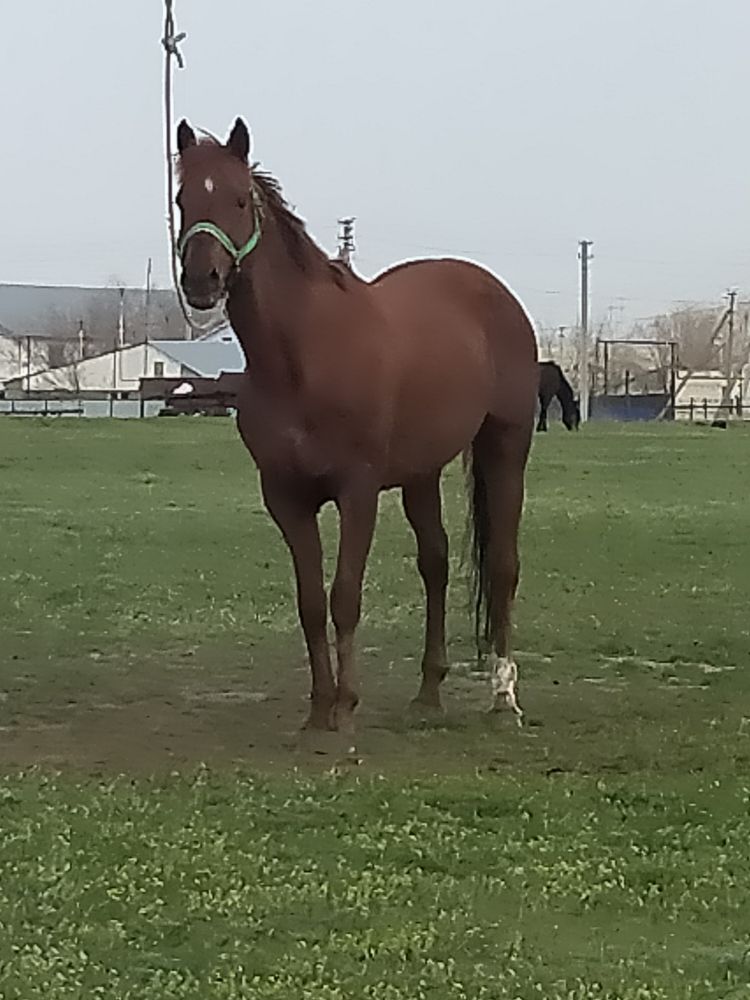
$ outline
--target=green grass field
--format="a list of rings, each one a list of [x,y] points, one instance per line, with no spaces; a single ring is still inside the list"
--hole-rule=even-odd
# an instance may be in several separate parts
[[[255,473],[229,422],[220,421],[4,421],[0,432],[0,999],[298,998],[624,1000],[750,998],[750,617],[750,434],[681,427],[597,428],[536,438],[530,469],[516,638],[527,727],[487,714],[487,681],[475,675],[460,561],[464,506],[458,469],[445,482],[454,551],[450,622],[452,671],[446,686],[447,716],[439,725],[415,726],[404,713],[417,684],[423,603],[409,535],[395,496],[384,498],[367,584],[362,631],[361,766],[345,768],[295,747],[309,689],[285,552],[259,501]],[[326,511],[327,538],[336,523]]]

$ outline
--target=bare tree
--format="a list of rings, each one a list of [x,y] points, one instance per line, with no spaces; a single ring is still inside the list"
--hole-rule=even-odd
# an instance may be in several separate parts
[[[108,294],[99,294],[82,300],[76,310],[49,309],[39,323],[37,328],[51,343],[62,344],[74,343],[79,348],[83,331],[83,356],[90,356],[109,350],[118,333],[120,299],[118,289],[108,289]],[[123,302],[124,343],[139,343],[149,339],[185,339],[185,324],[175,297],[168,292],[152,290],[150,294],[140,289],[126,289]],[[60,364],[59,355],[68,351],[68,347],[54,350],[56,364]]]
[[[697,370],[709,368],[715,365],[714,350],[714,332],[720,316],[720,310],[703,307],[682,307],[664,315],[655,318],[647,328],[650,336],[660,341],[672,341],[676,342],[681,367]]]
[[[670,388],[672,357],[671,343],[676,345],[677,367],[691,372],[718,367],[719,362],[717,355],[717,326],[723,313],[709,307],[681,307],[646,322],[635,324],[624,339],[635,341],[655,341],[653,345],[637,344],[619,344],[609,352],[608,379],[609,391],[622,392],[627,381],[630,390],[637,393],[656,392],[668,393]]]
[[[71,341],[59,342],[61,363],[44,373],[45,382],[49,381],[54,383],[48,387],[68,392],[79,393],[82,387],[80,366],[84,358],[80,352],[79,343]]]

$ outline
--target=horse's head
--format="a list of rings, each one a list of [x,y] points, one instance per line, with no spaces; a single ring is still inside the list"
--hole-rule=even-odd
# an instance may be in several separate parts
[[[563,422],[568,431],[579,430],[581,421],[580,406],[577,400],[573,400],[571,406],[563,409]]]
[[[232,277],[244,259],[255,247],[260,237],[260,217],[253,191],[249,164],[250,138],[247,126],[238,118],[225,144],[212,140],[197,140],[193,129],[183,119],[177,133],[181,184],[177,199],[181,217],[179,251],[182,263],[182,286],[189,304],[196,309],[212,309],[227,294]]]

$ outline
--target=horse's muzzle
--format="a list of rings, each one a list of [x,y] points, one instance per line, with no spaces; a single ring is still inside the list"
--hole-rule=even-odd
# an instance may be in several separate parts
[[[207,273],[196,276],[183,272],[182,279],[182,287],[189,305],[194,309],[206,311],[214,308],[223,296],[224,292],[223,281],[218,271],[214,268]]]

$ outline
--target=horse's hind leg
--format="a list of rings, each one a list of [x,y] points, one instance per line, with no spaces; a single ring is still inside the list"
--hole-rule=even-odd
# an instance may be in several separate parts
[[[422,664],[422,683],[414,704],[440,709],[440,685],[447,672],[447,660],[445,644],[445,612],[448,577],[448,541],[442,520],[440,482],[440,472],[409,483],[403,489],[403,503],[406,516],[416,536],[418,569],[423,581],[426,598],[426,619],[424,652]]]
[[[487,496],[488,524],[487,567],[491,597],[489,604],[490,647],[489,664],[492,682],[493,710],[509,707],[521,718],[521,711],[516,701],[518,670],[512,655],[512,611],[519,579],[518,537],[524,497],[524,476],[531,434],[524,428],[489,419],[482,428],[478,444],[481,449],[483,475]]]

